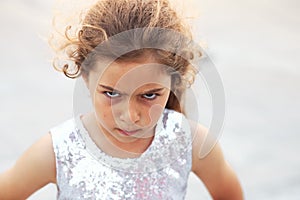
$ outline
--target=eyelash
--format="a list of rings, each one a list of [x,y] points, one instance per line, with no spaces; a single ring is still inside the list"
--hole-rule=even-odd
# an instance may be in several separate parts
[[[142,94],[141,97],[147,100],[152,101],[150,100],[154,100],[159,96],[161,95],[157,93],[144,93],[146,94]],[[107,91],[103,92],[107,97],[112,99],[120,97],[121,95],[120,93],[111,91]],[[151,95],[151,96],[156,95],[153,97],[146,97],[148,94],[148,96]],[[117,96],[114,96],[115,95]]]
[[[151,100],[149,101],[154,100],[159,96],[161,95],[157,93],[148,93],[140,95],[143,96],[141,97],[147,100]],[[155,95],[154,97],[149,98],[145,97],[148,95],[152,95],[150,96]]]
[[[103,92],[107,97],[112,98],[116,98],[121,96],[122,95],[117,92],[110,91],[106,91],[104,92]],[[113,96],[113,94],[117,94],[119,96]]]

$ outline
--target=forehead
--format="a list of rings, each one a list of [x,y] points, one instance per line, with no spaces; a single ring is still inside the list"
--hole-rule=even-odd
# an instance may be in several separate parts
[[[135,90],[141,87],[149,87],[158,85],[169,88],[170,84],[170,76],[167,72],[167,66],[149,61],[143,62],[115,62],[111,64],[98,75],[97,80],[97,84],[103,84],[112,87],[121,91],[128,90]]]

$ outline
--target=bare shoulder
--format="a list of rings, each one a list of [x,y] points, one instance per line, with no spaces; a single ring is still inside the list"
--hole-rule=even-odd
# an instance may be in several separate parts
[[[30,195],[37,190],[49,183],[56,183],[56,176],[55,157],[52,145],[52,138],[50,134],[51,133],[47,133],[24,152],[22,156],[18,159],[13,167],[0,175],[0,199],[24,199]]]
[[[191,121],[189,121],[191,129],[192,135],[192,159],[193,163],[192,167],[192,171],[198,174],[200,174],[204,167],[210,167],[210,165],[214,165],[216,161],[221,162],[225,161],[224,160],[221,148],[217,141],[210,138],[209,133],[208,135],[208,130],[204,125]]]
[[[190,122],[191,129],[193,138],[192,151],[192,170],[197,177],[201,179],[210,193],[214,199],[224,199],[239,200],[243,199],[242,190],[239,182],[237,177],[235,173],[231,167],[225,159],[220,146],[216,138],[211,138],[206,127],[198,123]]]

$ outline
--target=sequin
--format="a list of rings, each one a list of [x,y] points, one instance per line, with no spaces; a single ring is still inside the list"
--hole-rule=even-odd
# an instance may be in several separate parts
[[[140,157],[134,158],[118,158],[110,156],[97,147],[83,126],[79,117],[67,121],[51,130],[54,150],[56,158],[57,182],[58,193],[56,198],[60,200],[69,199],[129,200],[145,199],[146,200],[156,200],[160,199],[169,200],[181,200],[185,198],[188,177],[191,170],[191,137],[188,123],[182,114],[166,109],[157,124],[154,140],[145,152]]]

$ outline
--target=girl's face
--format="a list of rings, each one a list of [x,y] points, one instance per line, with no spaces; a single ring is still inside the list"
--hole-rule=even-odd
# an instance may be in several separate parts
[[[132,142],[140,138],[145,138],[153,136],[156,123],[160,117],[166,105],[170,92],[171,77],[164,70],[165,66],[152,63],[150,60],[141,62],[115,62],[109,66],[106,70],[102,72],[100,76],[95,72],[90,72],[88,81],[88,85],[91,95],[93,101],[96,120],[98,126],[103,133],[110,138],[116,139],[120,142]]]

